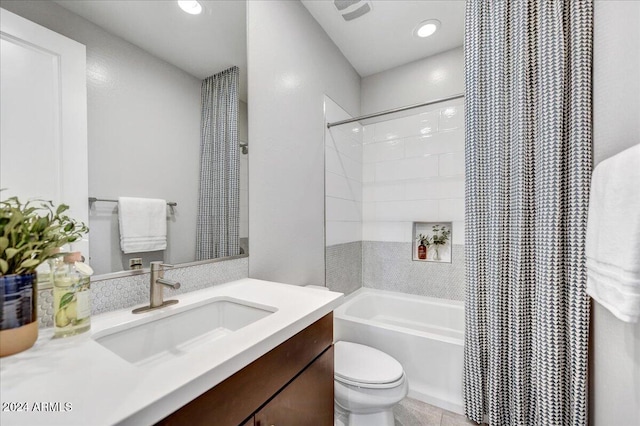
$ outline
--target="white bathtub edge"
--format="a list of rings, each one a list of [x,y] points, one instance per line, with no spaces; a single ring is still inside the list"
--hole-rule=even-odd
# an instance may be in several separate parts
[[[362,287],[344,298],[343,302],[339,307],[334,310],[334,318],[351,321],[364,325],[373,326],[393,331],[409,334],[414,336],[430,338],[457,345],[464,346],[464,338],[460,339],[433,333],[415,330],[408,328],[381,323],[346,314],[345,312],[357,297],[368,294],[376,294],[399,299],[413,299],[417,297],[430,302],[464,309],[464,302],[446,299],[442,299],[417,295],[408,295],[401,293]]]

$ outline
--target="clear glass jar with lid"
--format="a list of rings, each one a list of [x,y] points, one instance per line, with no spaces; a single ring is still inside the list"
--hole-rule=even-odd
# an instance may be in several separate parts
[[[70,336],[84,332],[90,329],[91,306],[90,295],[90,276],[93,272],[90,267],[82,262],[82,256],[80,252],[74,252],[66,255],[52,265],[54,313],[54,333],[56,337]]]

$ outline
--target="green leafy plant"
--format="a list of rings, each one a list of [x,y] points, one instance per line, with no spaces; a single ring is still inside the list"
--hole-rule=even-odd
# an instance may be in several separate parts
[[[42,263],[49,259],[58,255],[58,249],[64,245],[78,240],[88,231],[88,227],[83,223],[75,220],[64,214],[70,207],[63,204],[56,207],[52,202],[44,201],[28,201],[23,205],[16,196],[0,201],[0,275],[32,273]]]
[[[445,245],[449,239],[451,231],[447,226],[441,225],[433,225],[432,230],[433,233],[432,242],[433,245],[438,246]]]
[[[416,239],[419,243],[428,247],[429,246],[432,244],[432,240],[430,236],[427,236],[421,233],[416,237]]]

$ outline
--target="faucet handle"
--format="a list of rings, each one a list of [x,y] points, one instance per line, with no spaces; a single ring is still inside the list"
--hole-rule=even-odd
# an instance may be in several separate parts
[[[162,278],[158,278],[156,281],[157,284],[159,284],[176,289],[174,290],[180,289],[181,285],[180,283],[175,281],[169,280]]]

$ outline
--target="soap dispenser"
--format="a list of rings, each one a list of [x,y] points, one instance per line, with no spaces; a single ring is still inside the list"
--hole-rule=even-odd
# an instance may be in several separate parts
[[[81,333],[90,329],[91,304],[90,297],[90,275],[94,272],[91,268],[82,262],[81,252],[74,252],[65,255],[63,259],[56,262],[52,270],[53,280],[54,318],[54,336],[59,337],[65,337]]]

